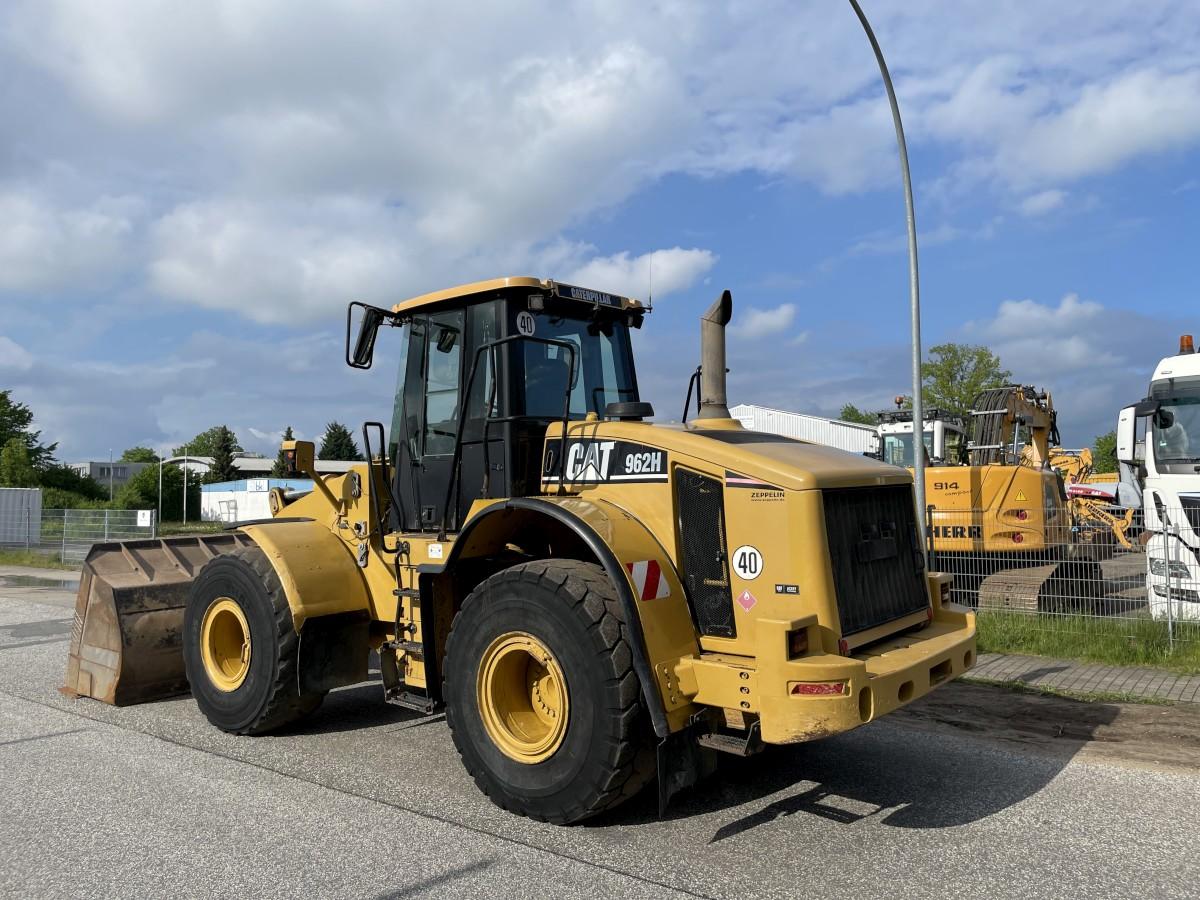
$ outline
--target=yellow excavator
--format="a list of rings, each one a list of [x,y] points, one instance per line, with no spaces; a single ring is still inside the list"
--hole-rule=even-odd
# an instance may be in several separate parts
[[[1076,540],[1094,544],[1101,553],[1113,551],[1117,545],[1129,551],[1133,549],[1135,509],[1128,507],[1118,507],[1115,503],[1115,493],[1097,485],[1118,481],[1118,473],[1095,473],[1092,453],[1089,448],[1073,449],[1055,447],[1050,450],[1049,463],[1063,478],[1066,488]]]
[[[966,464],[927,467],[926,486],[931,544],[936,564],[955,575],[956,599],[971,603],[976,593],[979,607],[1030,611],[1067,608],[1089,602],[1102,577],[1093,547],[1076,540],[1062,476],[1050,465],[1052,450],[1059,442],[1056,417],[1051,394],[1036,387],[1011,384],[981,392],[974,401],[970,416]]]
[[[423,295],[386,309],[352,303],[346,329],[348,364],[367,369],[381,328],[398,335],[401,374],[390,432],[379,422],[363,426],[368,461],[339,477],[316,475],[311,442],[284,443],[289,468],[312,479],[311,492],[272,494],[272,519],[241,523],[226,534],[97,544],[83,565],[65,691],[122,705],[189,690],[208,721],[229,733],[252,735],[286,727],[317,709],[327,691],[368,680],[368,659],[377,654],[383,700],[426,715],[442,708],[465,767],[485,794],[507,810],[556,823],[576,822],[618,805],[657,777],[660,804],[713,769],[717,753],[743,754],[846,732],[909,703],[971,667],[975,659],[974,613],[949,602],[951,577],[926,570],[909,471],[841,451],[743,428],[726,407],[725,329],[733,310],[727,290],[703,316],[699,416],[686,424],[656,424],[640,395],[630,337],[649,311],[637,300],[547,280],[512,276]]]

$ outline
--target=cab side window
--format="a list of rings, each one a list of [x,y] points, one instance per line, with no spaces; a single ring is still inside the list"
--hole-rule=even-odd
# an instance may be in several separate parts
[[[450,456],[454,450],[459,413],[459,396],[462,361],[463,329],[463,311],[459,310],[431,315],[428,320],[425,356],[425,379],[426,390],[423,422],[423,454],[431,456]]]

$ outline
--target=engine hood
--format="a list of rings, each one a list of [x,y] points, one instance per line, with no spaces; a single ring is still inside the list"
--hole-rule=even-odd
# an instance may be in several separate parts
[[[651,480],[635,477],[646,473],[637,454],[653,450],[667,451],[668,456],[647,461],[665,478],[668,462],[724,466],[728,473],[749,478],[783,489],[798,490],[913,483],[910,471],[856,454],[787,437],[744,429],[729,420],[708,421],[685,425],[632,422],[569,422],[567,445],[567,484],[594,481]],[[547,474],[559,472],[555,457],[560,443],[561,424],[550,424],[547,433]],[[602,446],[613,441],[613,447]]]

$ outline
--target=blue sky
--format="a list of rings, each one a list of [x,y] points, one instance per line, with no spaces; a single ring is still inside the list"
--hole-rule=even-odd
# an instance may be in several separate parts
[[[346,300],[392,301],[435,288],[501,274],[535,274],[644,297],[653,257],[655,312],[638,338],[640,383],[662,418],[677,418],[697,350],[696,317],[723,287],[735,296],[730,399],[833,415],[846,401],[875,410],[907,388],[907,272],[894,140],[874,61],[849,7],[834,3],[408,3],[289,4],[278,1],[179,3],[11,2],[0,16],[0,385],[34,407],[38,424],[66,460],[100,457],[134,444],[168,447],[217,422],[229,423],[247,448],[271,453],[285,424],[312,438],[329,422],[387,417],[395,378],[385,359],[368,375],[342,365],[340,337]],[[924,340],[987,343],[1020,380],[1054,392],[1066,444],[1077,445],[1112,427],[1118,407],[1141,395],[1152,367],[1184,331],[1198,331],[1195,236],[1200,233],[1200,7],[1188,2],[1016,4],[924,2],[866,5],[893,70],[910,140],[922,250]]]

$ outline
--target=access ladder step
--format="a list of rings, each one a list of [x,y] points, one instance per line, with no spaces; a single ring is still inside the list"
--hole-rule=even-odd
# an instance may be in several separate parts
[[[759,734],[759,723],[755,720],[744,735],[738,735],[720,732],[703,733],[697,736],[696,740],[701,746],[721,752],[743,757],[748,757],[762,750],[764,746]]]
[[[425,695],[399,689],[385,691],[385,699],[388,703],[428,715],[436,711],[439,704],[431,698]]]
[[[413,588],[399,588],[392,591],[395,596],[411,599],[420,599],[421,593],[419,589]]]

